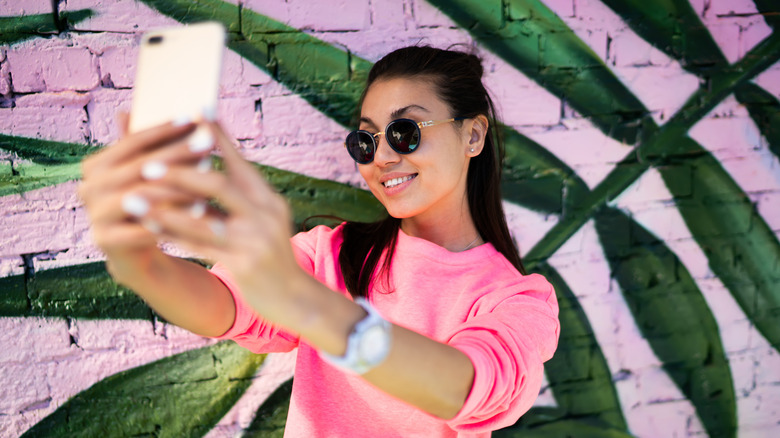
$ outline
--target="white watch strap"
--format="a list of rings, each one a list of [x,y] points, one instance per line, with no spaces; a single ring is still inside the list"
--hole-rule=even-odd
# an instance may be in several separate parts
[[[391,342],[391,324],[386,320],[363,298],[359,297],[354,300],[367,312],[367,316],[356,323],[348,337],[346,350],[344,356],[336,356],[320,351],[320,356],[329,362],[343,369],[359,374],[363,374],[383,362],[389,353]]]

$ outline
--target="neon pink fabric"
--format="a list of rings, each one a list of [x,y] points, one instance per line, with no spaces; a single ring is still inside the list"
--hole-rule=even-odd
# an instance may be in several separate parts
[[[342,371],[322,360],[311,346],[299,341],[296,335],[265,323],[245,303],[227,271],[218,264],[211,271],[229,287],[236,302],[236,317],[233,327],[220,339],[232,339],[256,353],[288,351],[298,347],[293,393],[285,433],[285,437],[488,437],[492,431],[512,424],[531,407],[539,392],[543,374],[543,362],[551,358],[557,345],[559,330],[557,301],[552,286],[540,275],[521,276],[490,243],[456,254],[427,241],[400,233],[390,275],[393,293],[373,292],[369,300],[384,318],[460,349],[471,359],[475,369],[475,378],[471,392],[459,415],[448,421],[441,420],[384,393],[357,376]],[[305,270],[333,290],[348,296],[336,258],[343,239],[340,226],[332,229],[320,226],[309,232],[296,235],[292,240],[298,261]]]

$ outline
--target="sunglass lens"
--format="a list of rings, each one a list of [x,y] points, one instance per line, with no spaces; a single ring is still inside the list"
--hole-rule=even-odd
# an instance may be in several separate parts
[[[407,119],[402,119],[392,122],[387,129],[387,139],[396,151],[402,154],[407,154],[412,152],[418,147],[420,138],[420,132],[415,122]]]
[[[368,133],[364,131],[353,131],[347,136],[346,141],[347,150],[352,158],[359,164],[367,164],[374,160],[374,144],[373,137]]]

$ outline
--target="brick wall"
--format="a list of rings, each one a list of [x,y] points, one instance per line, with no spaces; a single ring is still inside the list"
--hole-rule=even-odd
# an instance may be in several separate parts
[[[129,107],[139,36],[144,31],[178,22],[135,0],[55,2],[57,18],[89,7],[92,17],[0,47],[0,134],[98,146],[107,144],[117,137],[113,114]],[[495,53],[448,15],[423,0],[321,0],[243,0],[240,8],[266,15],[371,63],[392,49],[420,42],[442,47],[461,42],[479,47],[486,63],[486,82],[496,98],[503,123],[555,154],[592,189],[609,175],[632,147],[610,137],[569,104]],[[212,342],[157,321],[10,316],[0,317],[0,436],[17,436],[47,416],[71,397],[112,374]],[[588,220],[548,259],[572,290],[586,314],[607,363],[630,433],[643,437],[707,435],[692,403],[671,379],[641,331],[611,270],[593,220]],[[738,304],[729,288],[710,267],[705,249],[695,240],[660,172],[652,167],[608,204],[625,212],[669,247],[690,274],[715,319],[733,379],[739,436],[776,436],[780,431],[780,356]],[[220,94],[219,116],[249,159],[285,170],[364,187],[353,163],[340,146],[346,129],[271,76],[234,52],[226,50]],[[567,25],[647,108],[654,121],[662,127],[700,86],[702,80],[638,35],[623,18],[598,0],[544,0],[545,4]],[[78,181],[72,181],[0,197],[0,278],[102,260],[100,252],[92,245],[84,212],[74,192]],[[780,235],[780,162],[746,107],[729,94],[690,129],[688,135],[713,155],[753,203],[758,214],[776,236]],[[751,0],[691,0],[692,7],[730,64],[739,61],[773,32]],[[257,407],[275,386],[291,374],[292,356],[280,354],[266,364],[247,393],[209,436],[231,436],[250,423]],[[510,227],[524,253],[533,247],[561,220],[557,214],[543,214],[507,201]],[[50,1],[0,0],[0,17],[53,13]],[[777,99],[780,94],[780,63],[774,63],[751,80]],[[0,149],[0,176],[7,178],[27,162],[12,152]],[[514,3],[493,1],[497,17],[523,16]],[[554,407],[556,401],[548,387],[536,404]],[[756,224],[749,222],[738,233],[745,233]]]

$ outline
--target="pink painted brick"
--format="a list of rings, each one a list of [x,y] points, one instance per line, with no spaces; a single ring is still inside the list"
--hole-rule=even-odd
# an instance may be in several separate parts
[[[41,212],[21,213],[10,216],[3,216],[0,225],[2,232],[0,239],[2,249],[0,250],[3,256],[42,252],[52,250],[61,250],[69,248],[73,243],[72,225],[75,214],[69,209],[49,212]],[[13,228],[13,233],[9,232]]]
[[[759,362],[756,359],[754,352],[750,351],[745,351],[728,354],[729,365],[731,369],[732,378],[734,382],[735,395],[739,398],[749,396],[752,391],[756,388],[756,370]]]
[[[368,28],[370,24],[369,2],[358,2],[346,0],[328,0],[313,2],[306,0],[287,0],[291,18],[290,25],[299,29],[310,29],[316,31],[328,31],[359,30]]]
[[[219,100],[218,109],[219,118],[223,126],[232,137],[238,139],[255,139],[261,134],[260,127],[260,114],[255,112],[255,99],[248,97],[235,97],[233,98],[224,98]]]
[[[260,85],[265,85],[271,83],[272,79],[268,73],[231,50],[225,50],[222,61],[222,65],[219,95],[222,97],[231,96],[240,96],[257,94],[253,86]]]
[[[660,403],[684,400],[685,396],[680,391],[663,368],[655,366],[631,370],[637,376],[639,395],[640,399],[645,400],[649,403]]]
[[[126,90],[106,89],[100,88],[90,93],[91,99],[87,106],[90,122],[89,126],[91,138],[93,142],[99,145],[107,145],[116,140],[119,136],[119,131],[117,123],[117,113],[122,112],[129,113],[131,108],[132,90]]]
[[[416,1],[412,3],[412,9],[414,20],[414,24],[418,27],[457,27],[457,25],[444,13],[432,5],[426,2]],[[500,15],[501,8],[497,0],[489,0],[485,2],[484,7],[496,11],[495,17],[496,21],[500,20]]]
[[[769,192],[759,194],[751,195],[751,199],[756,203],[758,212],[771,229],[780,234],[780,191],[773,190]]]
[[[80,143],[84,143],[87,136],[87,116],[83,108],[69,107],[54,102],[50,104],[46,104],[39,106],[29,106],[13,108],[0,108],[0,131],[6,134],[20,136],[50,140]]]
[[[780,431],[780,427],[778,427],[777,420],[780,416],[780,392],[773,386],[762,385],[757,387],[751,395],[751,397],[737,399],[737,412],[739,412],[739,423],[740,427],[753,426],[773,426],[776,431]]]
[[[772,34],[772,28],[768,26],[762,17],[758,16],[753,16],[749,23],[740,23],[740,27],[739,54],[740,58],[744,57],[746,54],[762,41]]]
[[[110,83],[116,88],[130,88],[134,85],[135,65],[138,51],[136,46],[117,46],[108,48],[99,56],[99,63],[102,83]]]
[[[574,17],[575,13],[575,0],[548,0],[543,3],[556,14],[560,17]]]
[[[243,8],[259,14],[264,15],[276,21],[280,22],[289,26],[294,27],[294,25],[290,21],[295,19],[290,12],[290,6],[288,2],[257,0],[243,0],[242,2]],[[249,29],[250,33],[256,30],[254,29]],[[247,33],[247,28],[242,30]]]
[[[52,12],[52,3],[48,0],[0,0],[0,16],[15,16],[22,15],[43,14]]]
[[[79,30],[121,32],[128,32],[135,33],[163,27],[180,25],[178,22],[150,8],[142,2],[133,0],[117,0],[96,2],[92,0],[70,0],[60,6],[60,11],[74,11],[82,9],[91,9],[94,14],[91,18],[78,23],[75,28]]]
[[[10,50],[7,55],[13,81],[13,87],[15,92],[29,92],[75,90],[84,91],[92,89],[99,84],[96,59],[85,47],[61,47],[66,42],[36,43],[42,40],[33,40],[33,43],[23,43]]]
[[[648,437],[658,437],[683,438],[689,436],[688,426],[699,422],[694,409],[688,401],[674,401],[674,402],[651,404],[645,403],[625,409],[626,418],[631,432],[637,436]]]
[[[777,98],[780,98],[780,62],[778,62],[755,77],[753,81],[769,92]]]
[[[406,2],[390,1],[371,2],[371,9],[370,13],[371,21],[370,29],[375,30],[386,29],[396,33],[399,29],[406,29],[408,23],[412,18],[410,5]]]
[[[780,384],[780,356],[774,348],[769,345],[762,337],[761,339],[766,346],[755,349],[755,359],[757,364],[756,373],[756,384],[768,386]]]
[[[69,336],[65,319],[57,318],[48,318],[44,319],[30,318],[24,321],[25,324],[31,324],[30,334],[29,339],[45,340],[45,342],[32,342],[32,349],[35,353],[37,362],[42,363],[55,363],[59,360],[74,356],[78,354],[77,348],[71,345]]]
[[[5,62],[4,52],[0,52],[0,95],[6,95],[11,92],[10,73],[10,68],[8,62]]]
[[[3,371],[0,375],[0,385],[3,389],[3,395],[0,399],[0,414],[14,414],[28,410],[39,404],[47,404],[46,400],[51,396],[45,377],[46,367],[29,363],[7,363],[2,365]]]

